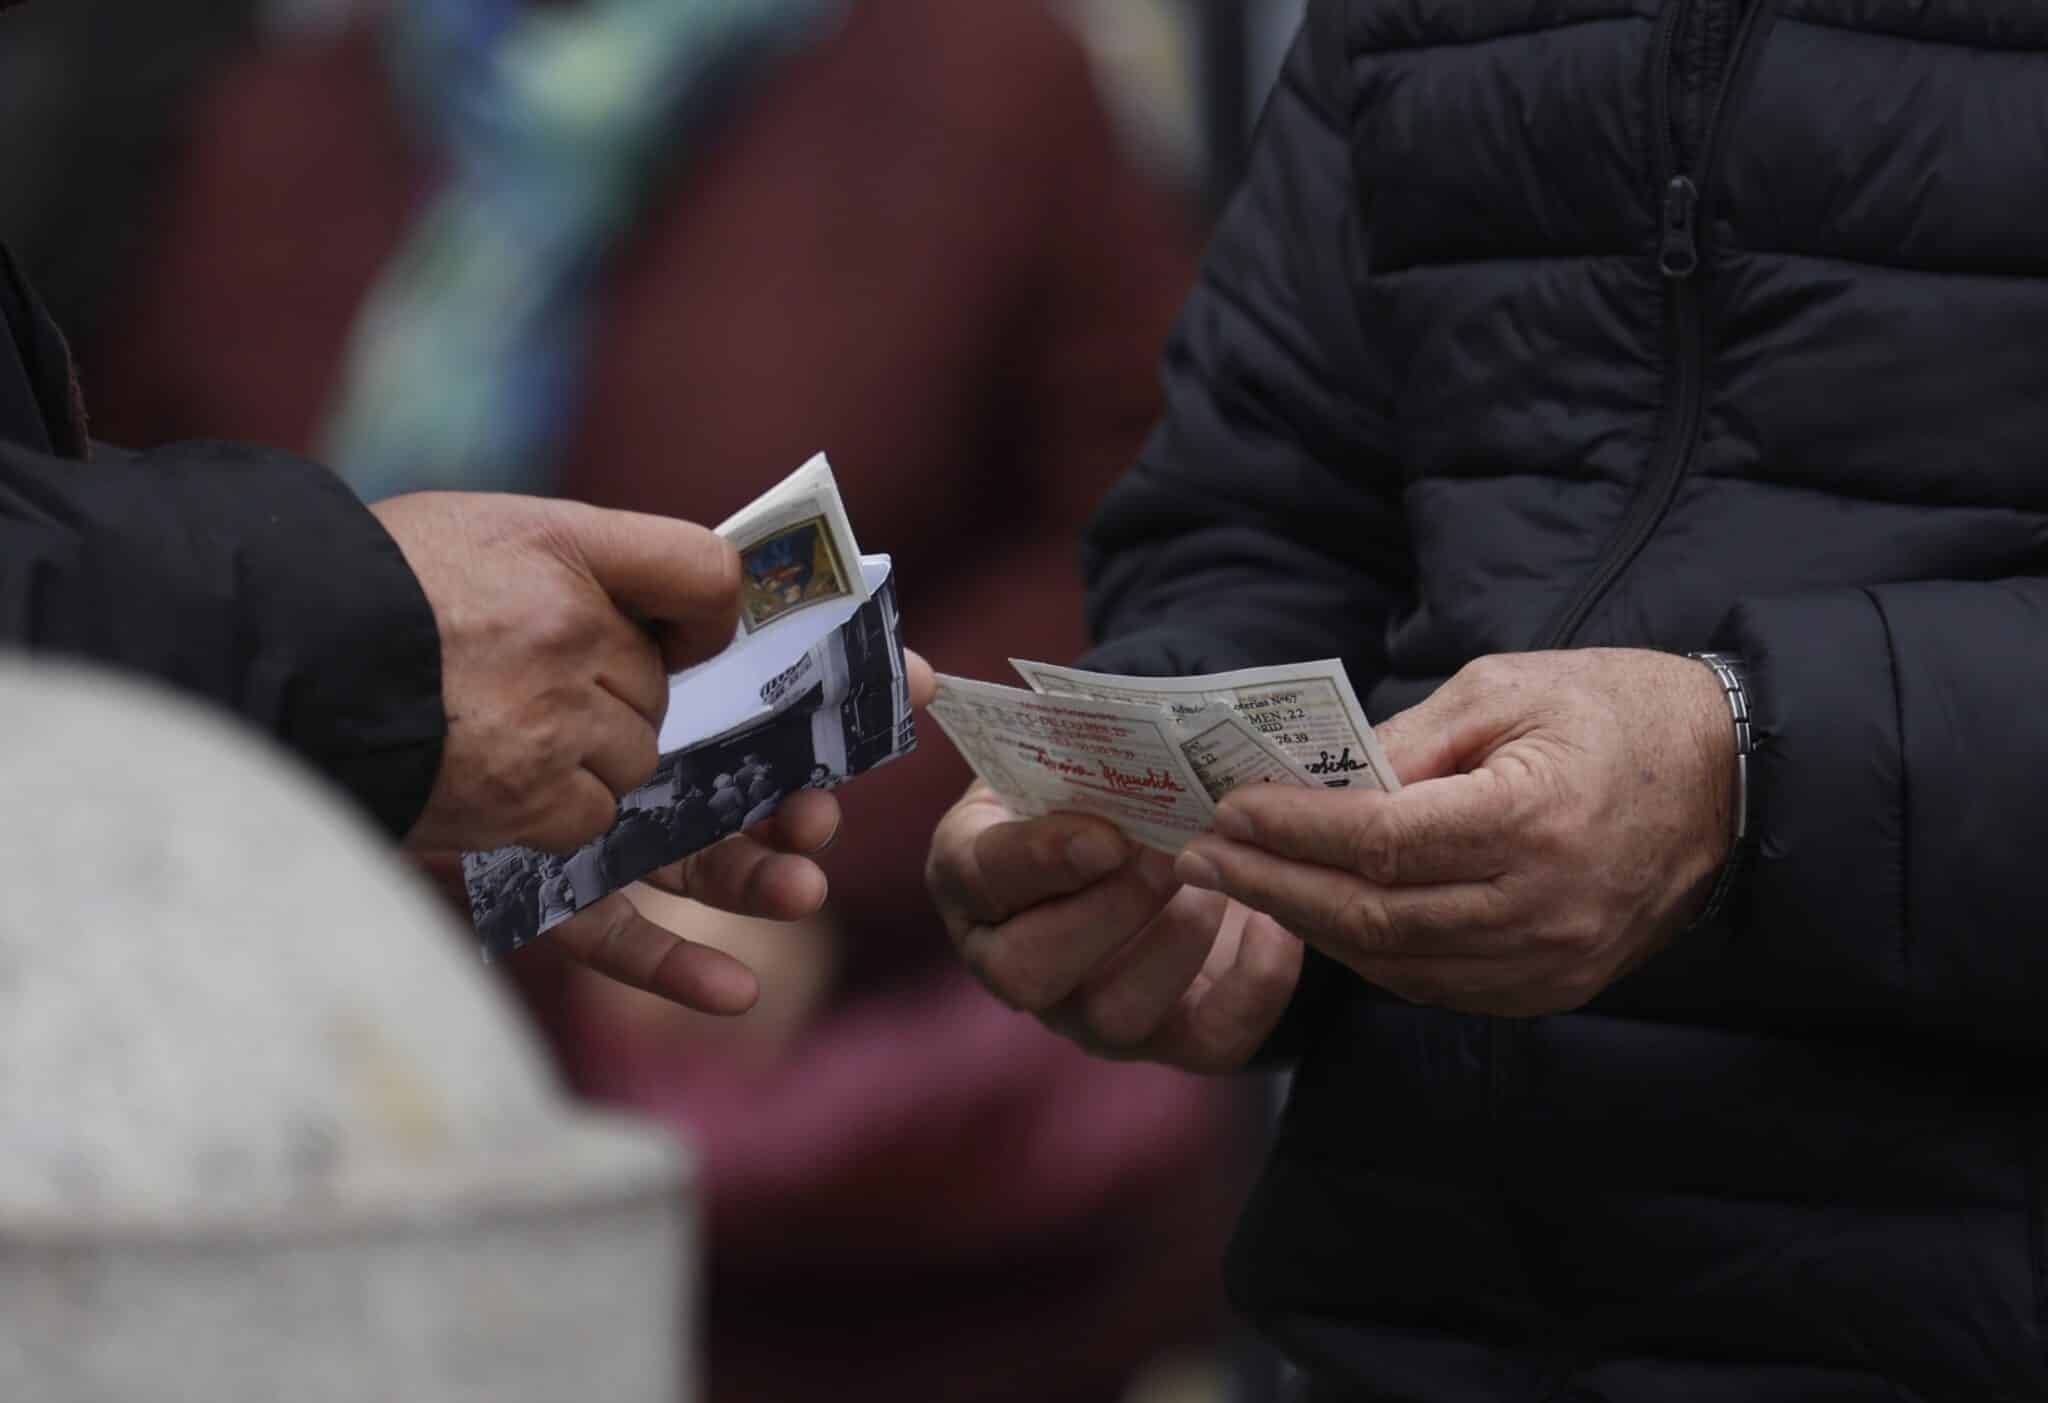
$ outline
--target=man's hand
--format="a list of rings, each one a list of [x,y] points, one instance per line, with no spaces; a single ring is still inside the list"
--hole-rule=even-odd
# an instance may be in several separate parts
[[[984,786],[976,783],[943,819],[933,835],[926,882],[965,964],[996,996],[1092,1050],[1212,1072],[1241,1066],[1277,1024],[1299,979],[1301,943],[1274,923],[1214,894],[1182,889],[1164,855],[1135,847],[1105,821],[1072,813],[1020,821]]]
[[[826,791],[798,791],[765,821],[644,879],[650,886],[734,913],[781,921],[797,920],[816,912],[826,899],[827,879],[812,857],[831,844],[841,818],[837,801]],[[640,914],[624,892],[614,892],[548,932],[548,938],[579,963],[614,980],[702,1012],[731,1015],[745,1012],[758,1000],[758,983],[752,969],[728,953],[682,938]]]
[[[1429,699],[1377,728],[1405,788],[1396,794],[1255,786],[1232,793],[1219,808],[1217,832],[1189,846],[1175,868],[1182,882],[1227,894],[1271,915],[1368,980],[1414,1002],[1492,1014],[1530,1015],[1578,1008],[1645,959],[1701,909],[1730,846],[1734,739],[1728,708],[1712,670],[1688,659],[1645,650],[1584,650],[1483,658],[1467,667]]]
[[[734,549],[706,528],[675,520],[515,496],[429,493],[392,498],[371,508],[401,548],[428,598],[440,631],[448,733],[442,766],[425,811],[406,840],[413,849],[489,849],[518,843],[564,853],[603,833],[614,820],[616,798],[644,782],[656,769],[658,733],[668,701],[667,674],[722,650],[736,631],[739,567]]]
[[[827,876],[815,860],[834,840],[842,817],[837,798],[830,791],[800,790],[789,795],[769,819],[643,879],[650,886],[736,914],[781,921],[799,920],[820,910],[828,893]],[[548,931],[548,938],[576,961],[612,979],[702,1012],[730,1015],[746,1012],[759,998],[755,973],[733,955],[683,938],[641,915],[624,892],[615,892]],[[905,650],[906,669],[912,706],[928,705],[936,686],[931,667],[919,655]]]

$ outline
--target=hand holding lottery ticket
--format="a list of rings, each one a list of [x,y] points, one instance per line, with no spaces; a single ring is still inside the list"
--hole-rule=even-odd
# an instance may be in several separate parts
[[[1398,784],[1339,662],[1333,660],[1189,678],[1161,679],[1101,675],[1022,661],[1013,663],[1034,691],[942,676],[930,711],[982,779],[953,807],[933,837],[927,884],[963,961],[993,994],[1095,1051],[1215,1073],[1240,1067],[1272,1033],[1294,992],[1305,960],[1303,942],[1271,916],[1181,880],[1173,856],[1214,827],[1223,797],[1248,785],[1292,786],[1308,798],[1331,789],[1397,789]]]
[[[570,922],[620,889],[747,833],[760,831],[790,799],[833,787],[908,753],[916,744],[909,666],[898,636],[900,619],[890,558],[860,552],[829,463],[821,454],[716,528],[739,556],[741,580],[738,630],[717,656],[671,676],[654,773],[619,800],[610,830],[570,853],[512,847],[464,855],[463,867],[474,920],[488,956],[505,955],[557,926],[581,934]]]

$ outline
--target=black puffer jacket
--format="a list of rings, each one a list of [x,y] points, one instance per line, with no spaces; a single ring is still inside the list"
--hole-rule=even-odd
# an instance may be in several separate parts
[[[2045,1186],[2048,1174],[2048,474],[2048,5],[2019,0],[1706,0],[1316,0],[1169,359],[1170,412],[1140,465],[1108,501],[1089,542],[1098,665],[1158,673],[1343,654],[1377,717],[1410,704],[1475,655],[1553,646],[1726,647],[1749,660],[1761,723],[1753,865],[1729,920],[1686,940],[1580,1014],[1509,1023],[1404,1006],[1318,958],[1289,1016],[1301,1059],[1270,1170],[1242,1225],[1230,1270],[1238,1298],[1340,1395],[1407,1400],[2048,1400]]]
[[[391,836],[404,835],[424,808],[440,767],[445,732],[438,628],[427,600],[393,539],[339,480],[319,466],[254,447],[193,442],[139,455],[88,444],[64,342],[4,249],[0,249],[0,648],[80,657],[151,677],[226,708],[289,747],[352,795]]]

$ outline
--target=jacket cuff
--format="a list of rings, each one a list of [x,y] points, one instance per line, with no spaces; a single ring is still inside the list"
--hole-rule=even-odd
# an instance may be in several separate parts
[[[1794,989],[1832,1004],[1860,981],[1895,988],[1903,973],[1904,819],[1898,705],[1889,638],[1883,616],[1866,591],[1846,589],[1744,602],[1733,610],[1716,636],[1714,648],[1741,656],[1747,663],[1754,745],[1750,776],[1751,867],[1733,906],[1738,933]]]

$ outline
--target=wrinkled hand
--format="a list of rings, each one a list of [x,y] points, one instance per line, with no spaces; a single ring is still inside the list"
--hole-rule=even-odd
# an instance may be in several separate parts
[[[1364,978],[1414,1002],[1500,1015],[1532,1015],[1580,1007],[1645,959],[1701,910],[1730,845],[1735,740],[1725,698],[1712,671],[1691,659],[1638,650],[1580,650],[1484,658],[1466,667],[1429,699],[1377,729],[1405,788],[1397,794],[1258,786],[1233,793],[1220,805],[1217,830],[1182,852],[1175,871],[1188,885],[1223,892],[1279,920]]]
[[[800,790],[790,794],[769,818],[643,880],[652,887],[736,914],[781,921],[799,920],[820,910],[828,894],[827,876],[814,858],[832,844],[842,817],[837,798],[829,791]],[[702,1012],[730,1015],[746,1012],[759,998],[755,972],[733,955],[684,938],[642,915],[623,891],[604,898],[548,931],[548,938],[579,963],[608,978]],[[911,703],[920,709],[930,702],[935,686],[931,668],[919,655],[905,651]]]
[[[667,674],[714,654],[733,639],[740,569],[734,549],[709,530],[687,522],[553,501],[487,494],[425,493],[389,499],[371,508],[401,548],[428,598],[440,631],[447,733],[443,762],[428,804],[406,842],[413,849],[487,849],[518,844],[566,853],[604,832],[614,820],[616,799],[651,777],[658,759],[656,739],[667,706]]]
[[[1094,1051],[1208,1071],[1233,1070],[1257,1050],[1283,1014],[1300,974],[1302,944],[1275,923],[1211,893],[1182,889],[1166,856],[1130,844],[1110,823],[1075,813],[1019,821],[986,786],[975,784],[942,820],[934,833],[927,866],[927,885],[966,966],[999,998]]]

